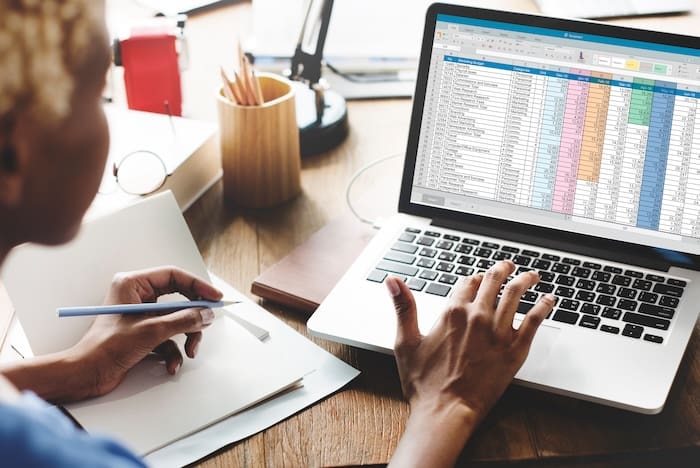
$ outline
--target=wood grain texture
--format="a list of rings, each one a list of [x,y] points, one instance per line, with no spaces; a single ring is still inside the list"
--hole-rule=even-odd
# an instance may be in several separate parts
[[[479,429],[463,453],[459,464],[474,466],[573,466],[603,467],[660,466],[665,459],[680,467],[700,458],[692,445],[671,454],[657,450],[661,447],[678,447],[678,439],[700,443],[700,350],[697,330],[670,395],[668,408],[659,416],[642,416],[518,387],[510,388]],[[404,151],[411,108],[410,100],[349,102],[350,136],[339,148],[302,160],[302,195],[278,207],[261,210],[234,209],[225,205],[220,182],[186,212],[187,221],[209,268],[243,292],[249,292],[252,280],[345,211],[345,187],[356,169],[380,157]],[[386,463],[398,442],[409,410],[402,400],[395,365],[390,357],[310,338],[335,355],[363,371],[361,375],[346,388],[260,434],[226,448],[201,463],[205,467],[242,466],[336,466]],[[211,91],[218,87],[218,66],[234,67],[236,37],[246,37],[252,28],[251,5],[246,2],[190,18],[188,25],[192,67],[183,77],[185,105],[193,117],[216,120],[216,110]],[[396,207],[396,186],[389,186],[400,178],[400,163],[374,167],[357,196],[359,205],[369,217],[386,214]],[[620,21],[626,24],[693,34],[698,15]],[[305,314],[264,302],[263,306],[305,335]],[[537,11],[530,0],[474,1],[482,7]]]

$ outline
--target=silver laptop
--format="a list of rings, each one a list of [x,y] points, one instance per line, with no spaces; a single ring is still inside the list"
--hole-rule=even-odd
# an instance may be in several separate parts
[[[602,24],[437,4],[428,8],[399,203],[399,214],[387,222],[311,318],[307,326],[314,336],[390,354],[395,336],[395,314],[383,282],[388,275],[401,276],[414,291],[418,305],[420,330],[427,334],[444,307],[459,278],[485,270],[498,260],[511,259],[520,270],[538,270],[542,281],[522,298],[514,324],[516,328],[539,295],[552,291],[558,298],[557,305],[538,331],[528,359],[516,376],[516,383],[650,415],[661,412],[700,311],[700,39],[617,27]]]

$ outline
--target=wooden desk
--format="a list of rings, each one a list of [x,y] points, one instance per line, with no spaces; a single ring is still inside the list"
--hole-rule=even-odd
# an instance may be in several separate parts
[[[404,150],[411,107],[410,100],[349,102],[350,135],[346,142],[331,152],[303,160],[303,195],[282,207],[262,211],[231,210],[223,206],[221,184],[214,187],[186,213],[187,220],[210,269],[242,291],[248,291],[254,278],[325,224],[345,211],[344,189],[354,170],[379,157]],[[386,463],[401,436],[409,409],[402,399],[392,358],[312,338],[337,356],[362,370],[362,375],[342,391],[266,431],[223,450],[203,462],[202,466],[321,466]],[[464,451],[463,459],[487,461],[548,459],[548,467],[582,462],[572,457],[586,455],[586,441],[594,441],[613,452],[623,445],[634,451],[663,446],[673,447],[673,434],[693,435],[700,445],[700,420],[684,426],[678,423],[678,412],[689,407],[698,408],[700,395],[685,393],[684,388],[699,388],[700,364],[687,355],[672,390],[667,409],[659,416],[642,416],[518,387],[510,388]],[[216,119],[213,93],[218,83],[217,65],[233,66],[235,37],[245,37],[252,28],[251,7],[246,3],[192,17],[187,25],[192,63],[184,78],[186,106],[194,117]],[[379,209],[360,199],[360,208],[386,214],[395,208],[399,161],[379,165],[370,188]],[[626,25],[693,33],[698,14],[687,16],[623,20]],[[640,456],[595,458],[584,460],[589,466],[657,466],[661,459],[646,451]],[[267,308],[305,335],[306,316],[265,304]],[[475,1],[491,8],[537,11],[530,0]],[[698,349],[698,333],[694,334],[691,349]],[[661,436],[658,427],[666,428]],[[681,452],[681,460],[689,454]]]

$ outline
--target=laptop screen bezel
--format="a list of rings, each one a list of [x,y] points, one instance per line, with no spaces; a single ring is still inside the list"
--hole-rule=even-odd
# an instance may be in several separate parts
[[[437,18],[439,14],[530,26],[572,32],[669,45],[700,50],[700,38],[661,32],[643,30],[584,20],[572,20],[528,14],[435,3],[427,9],[408,138],[399,201],[399,212],[431,219],[450,226],[489,226],[489,232],[520,233],[531,239],[542,239],[542,245],[548,245],[550,240],[556,239],[558,245],[570,245],[573,252],[583,244],[594,244],[597,252],[618,252],[622,249],[628,249],[635,257],[647,255],[665,259],[664,264],[680,266],[700,270],[700,255],[697,255],[617,240],[613,240],[595,236],[489,217],[481,215],[454,211],[438,207],[412,203],[411,198],[428,78]]]

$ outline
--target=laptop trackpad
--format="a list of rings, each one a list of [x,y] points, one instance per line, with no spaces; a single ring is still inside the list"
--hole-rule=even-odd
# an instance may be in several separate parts
[[[553,345],[559,335],[560,329],[550,325],[542,324],[539,328],[536,334],[525,362],[515,377],[518,379],[530,381],[537,380],[537,376],[541,374],[542,370],[547,367],[547,364],[550,358],[550,353]]]

